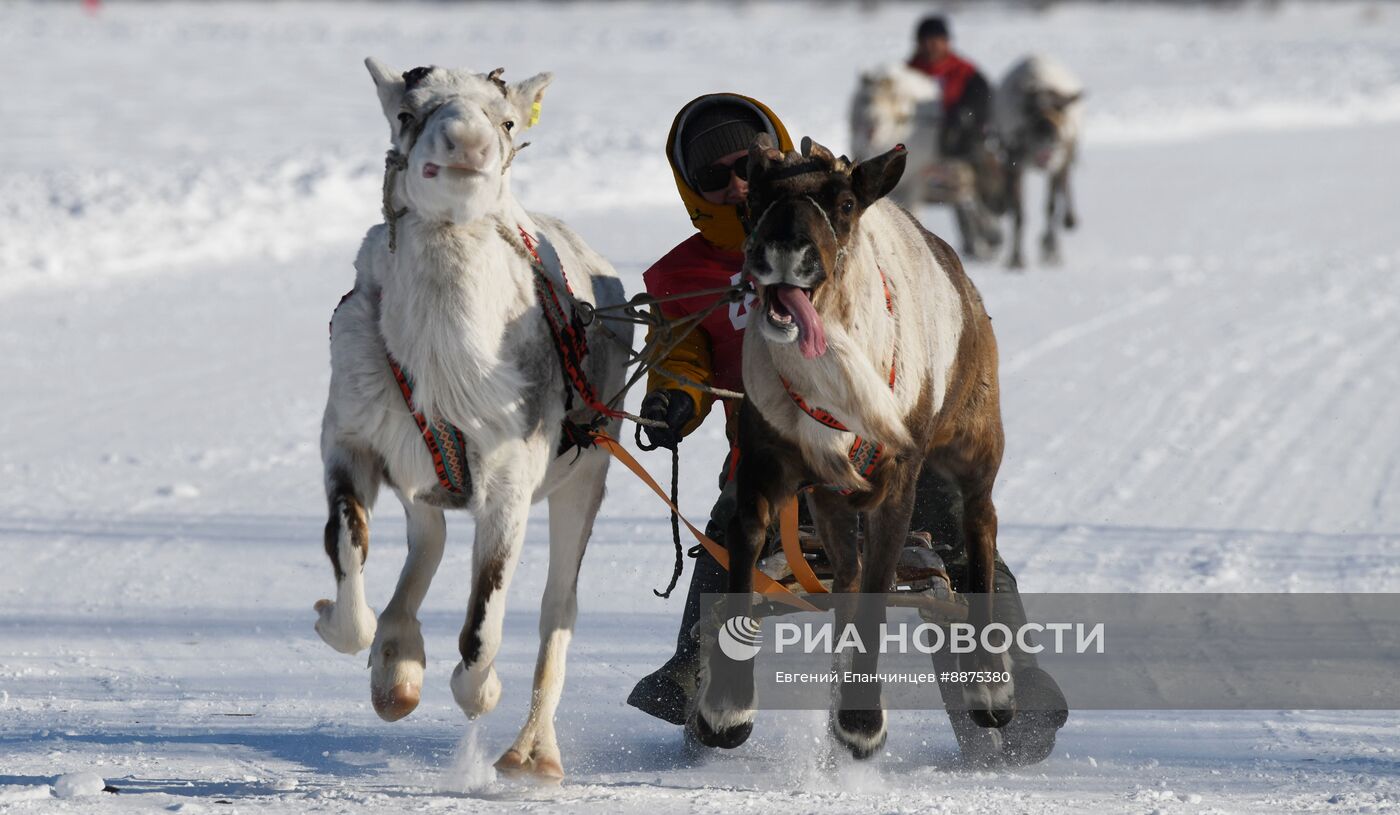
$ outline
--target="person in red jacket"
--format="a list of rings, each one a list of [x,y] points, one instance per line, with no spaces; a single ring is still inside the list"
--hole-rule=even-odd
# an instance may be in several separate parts
[[[984,136],[990,125],[992,92],[991,85],[973,63],[953,51],[948,21],[939,15],[922,19],[917,28],[915,36],[915,52],[908,62],[908,66],[930,76],[939,84],[944,112],[944,125],[940,133],[940,151],[947,157],[964,158],[970,154],[976,138]]]
[[[744,231],[739,212],[747,197],[747,148],[757,134],[768,132],[785,152],[793,144],[780,120],[763,103],[737,94],[721,93],[702,96],[683,106],[673,121],[666,147],[676,187],[697,232],[671,250],[643,274],[647,293],[660,298],[733,286],[742,276]],[[714,397],[696,384],[742,391],[742,338],[753,300],[716,307],[651,373],[639,415],[666,423],[664,428],[643,427],[651,444],[673,448],[710,413]],[[708,553],[697,547],[675,653],[665,665],[637,683],[627,702],[653,716],[678,725],[685,724],[688,703],[695,690],[699,642],[690,632],[699,616],[701,594],[723,592],[727,585],[724,571]],[[721,494],[712,511],[706,534],[721,544],[735,504],[728,457],[721,467]],[[672,321],[711,308],[720,294],[698,295],[660,303],[661,314]],[[732,443],[738,401],[724,400],[727,434]]]
[[[740,214],[747,200],[747,149],[755,136],[767,132],[785,152],[794,146],[784,126],[772,111],[759,101],[729,92],[698,97],[680,110],[672,124],[666,147],[678,192],[697,231],[652,265],[643,275],[648,294],[661,298],[695,292],[695,296],[664,301],[658,308],[671,321],[710,309],[720,295],[701,292],[732,286],[742,281],[744,229]],[[742,392],[742,338],[753,300],[716,307],[650,374],[640,416],[664,423],[664,427],[643,426],[651,444],[673,448],[705,419],[713,405],[713,397],[698,384]],[[1044,758],[1053,746],[1056,729],[1064,724],[1063,697],[1051,677],[1039,669],[1032,654],[1013,654],[1018,700],[1035,693],[1035,710],[1018,714],[997,739],[972,725],[965,711],[949,712],[965,754],[981,759],[1031,764]],[[627,698],[630,705],[674,725],[685,724],[699,669],[699,641],[693,634],[703,593],[722,593],[728,585],[724,570],[701,547],[694,547],[695,560],[674,654],[662,667],[640,680]],[[951,507],[961,504],[935,473],[920,479],[912,528],[930,531],[938,540],[959,541],[962,521]],[[730,466],[732,448],[721,468],[720,495],[711,512],[706,534],[721,545],[736,505]],[[998,603],[997,621],[1014,627],[1025,620],[1013,575],[999,556],[996,561],[996,591],[1015,596]],[[956,589],[967,566],[958,545],[946,561]],[[738,400],[725,399],[727,437],[733,442]]]

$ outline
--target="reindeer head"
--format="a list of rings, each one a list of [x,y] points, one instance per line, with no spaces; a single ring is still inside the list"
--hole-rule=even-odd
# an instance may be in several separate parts
[[[1025,124],[1021,137],[1026,152],[1035,164],[1043,168],[1048,166],[1055,153],[1062,144],[1068,108],[1082,98],[1083,92],[1064,93],[1056,90],[1041,88],[1027,93],[1024,99],[1023,115]]]
[[[537,119],[538,105],[553,75],[544,72],[513,86],[499,79],[500,69],[487,75],[436,67],[419,67],[400,74],[371,57],[364,61],[375,83],[394,146],[407,162],[401,174],[403,203],[421,217],[457,223],[473,220],[495,209],[507,192],[507,170],[517,148],[514,139]]]
[[[941,115],[938,87],[924,75],[900,63],[861,73],[850,110],[851,142],[852,155],[858,158],[873,156],[880,149],[909,139],[918,127],[936,128]]]
[[[750,148],[748,208],[751,226],[745,246],[744,274],[754,282],[764,314],[757,328],[770,343],[797,343],[806,358],[818,357],[826,351],[825,333],[819,312],[824,287],[840,283],[846,257],[863,212],[895,187],[904,169],[907,153],[902,145],[856,165],[804,137],[801,152],[781,153],[767,134],[760,134]]]

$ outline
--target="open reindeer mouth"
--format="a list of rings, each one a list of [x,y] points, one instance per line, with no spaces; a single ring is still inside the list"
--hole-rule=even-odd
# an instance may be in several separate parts
[[[479,168],[459,164],[441,165],[427,161],[423,167],[422,174],[423,178],[434,178],[446,171],[449,177],[464,177],[484,174]]]
[[[812,303],[810,290],[787,284],[774,284],[765,287],[763,299],[768,322],[785,335],[795,333],[803,356],[810,359],[824,355],[827,346],[823,323]]]

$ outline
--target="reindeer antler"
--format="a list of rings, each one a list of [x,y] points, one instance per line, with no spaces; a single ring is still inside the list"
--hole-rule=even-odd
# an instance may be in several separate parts
[[[834,165],[837,157],[827,148],[808,137],[804,136],[801,142],[801,152],[804,157],[814,158]]]
[[[853,169],[850,159],[844,155],[837,156],[827,148],[808,137],[803,137],[801,144],[801,152],[804,157],[822,162],[829,165],[830,169],[837,172],[848,173]]]
[[[487,79],[497,85],[498,89],[502,92],[503,96],[508,96],[508,88],[506,83],[501,77],[504,72],[504,67],[498,67],[490,72],[487,76]]]
[[[769,133],[764,132],[758,134],[754,139],[751,145],[751,151],[756,150],[761,157],[769,161],[781,162],[783,159],[783,154],[777,147],[773,138]]]

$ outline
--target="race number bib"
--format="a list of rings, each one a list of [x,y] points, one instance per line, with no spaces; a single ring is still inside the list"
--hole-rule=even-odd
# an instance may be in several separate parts
[[[756,305],[757,299],[756,294],[750,289],[742,301],[731,302],[728,307],[729,318],[733,327],[737,331],[743,331],[746,327],[749,311]],[[742,277],[742,271],[733,275],[730,279],[731,285],[738,285]]]

